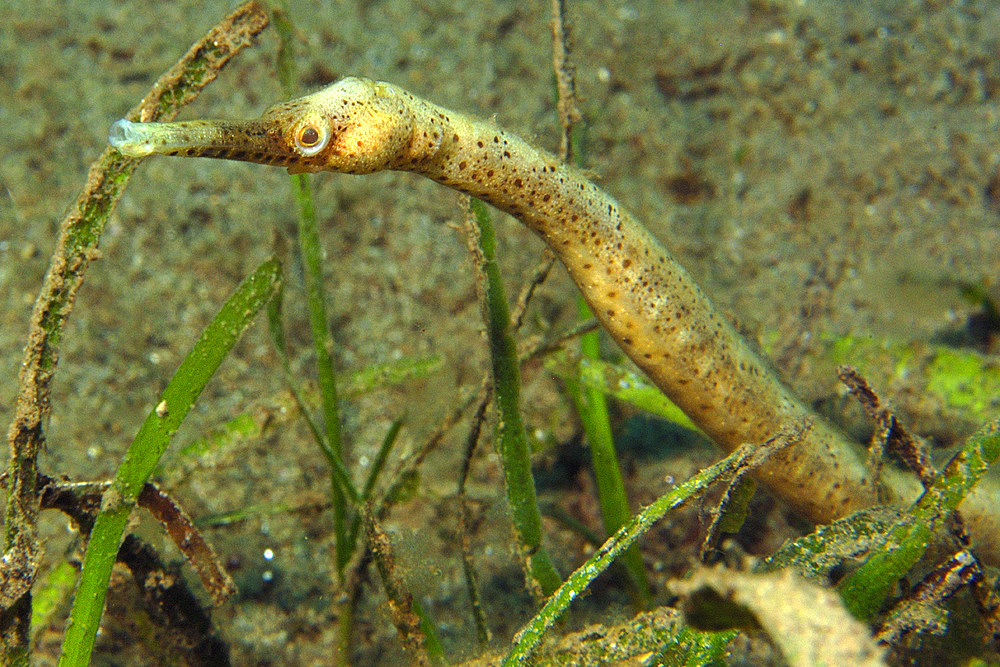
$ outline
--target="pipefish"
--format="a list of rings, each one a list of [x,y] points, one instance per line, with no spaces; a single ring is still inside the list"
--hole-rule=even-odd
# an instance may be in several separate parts
[[[205,120],[146,124],[120,120],[111,127],[109,142],[126,156],[139,157],[154,153],[190,157],[210,157],[284,166],[292,173],[326,171],[359,175],[385,170],[410,171],[487,202],[515,217],[537,234],[558,257],[609,334],[650,379],[723,449],[730,452],[745,443],[762,443],[794,425],[812,421],[799,442],[770,458],[754,475],[776,495],[812,521],[826,523],[875,503],[876,496],[859,446],[804,405],[734,330],[678,261],[646,229],[580,171],[497,126],[432,104],[392,84],[350,76],[310,95],[271,107],[259,119],[238,121]],[[963,511],[988,561],[1000,561],[1000,523],[991,506],[995,494],[979,486],[963,504]],[[907,503],[919,495],[919,483],[911,476],[886,469],[881,480],[888,498],[895,504]]]

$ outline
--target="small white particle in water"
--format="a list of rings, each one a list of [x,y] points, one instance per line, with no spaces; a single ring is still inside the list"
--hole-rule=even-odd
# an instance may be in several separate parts
[[[669,485],[673,485],[675,483],[675,479],[673,475],[668,475],[664,477],[664,482]]]
[[[370,458],[365,455],[361,455],[358,460],[358,464],[363,468],[369,467],[370,462]]]
[[[270,548],[266,548],[263,553],[263,557],[267,560],[269,561],[273,559],[274,557],[274,553],[272,549]]]
[[[161,355],[157,352],[153,351],[148,356],[148,361],[154,365],[158,365],[161,360]]]
[[[606,67],[599,67],[597,71],[597,77],[600,82],[606,84],[611,81],[611,75],[610,70]]]
[[[267,570],[262,573],[261,577],[264,582],[268,582],[272,581],[274,577],[274,573],[270,570]]]

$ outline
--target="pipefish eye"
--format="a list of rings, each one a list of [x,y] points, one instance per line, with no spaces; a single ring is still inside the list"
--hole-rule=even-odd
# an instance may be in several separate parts
[[[309,119],[301,124],[294,132],[294,141],[296,150],[304,156],[310,156],[315,155],[321,151],[327,144],[329,137],[329,133],[326,125],[314,119]]]

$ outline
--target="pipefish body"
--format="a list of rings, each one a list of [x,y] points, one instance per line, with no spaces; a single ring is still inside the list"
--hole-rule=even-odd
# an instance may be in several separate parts
[[[354,174],[391,170],[414,172],[489,203],[517,218],[539,235],[561,261],[604,327],[630,358],[714,441],[729,452],[745,443],[762,443],[798,423],[813,422],[798,443],[769,459],[755,474],[773,493],[812,521],[826,523],[876,502],[860,447],[814,414],[775,376],[712,304],[690,275],[640,223],[578,170],[495,125],[429,103],[392,84],[350,77],[308,96],[270,107],[259,119],[242,121],[200,121],[145,124],[120,120],[111,127],[109,142],[125,155],[139,157],[154,153],[191,157],[211,157],[283,166],[291,173],[325,171]],[[989,561],[1000,560],[1000,524],[982,485],[963,504],[963,512]],[[919,484],[910,476],[885,470],[882,481],[892,503],[907,503],[919,495]]]

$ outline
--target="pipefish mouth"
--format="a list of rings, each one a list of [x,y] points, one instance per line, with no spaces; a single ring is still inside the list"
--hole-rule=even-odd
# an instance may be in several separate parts
[[[270,135],[265,125],[259,122],[192,121],[169,123],[137,123],[122,119],[111,125],[108,140],[110,144],[128,157],[144,157],[155,153],[173,156],[196,157],[210,157],[275,165],[289,165],[293,158],[277,151],[269,144],[277,144],[277,138]],[[249,145],[255,146],[257,150],[247,151]]]
[[[359,174],[388,170],[410,171],[487,202],[517,218],[542,238],[564,265],[598,319],[621,348],[694,423],[728,452],[745,443],[762,443],[807,421],[813,424],[795,444],[770,458],[754,474],[776,495],[815,522],[826,523],[875,503],[876,496],[859,446],[808,409],[735,331],[679,262],[611,196],[595,185],[579,170],[497,126],[433,104],[393,84],[350,76],[310,95],[270,107],[259,119],[244,121],[198,121],[152,124],[117,121],[108,141],[125,155],[140,157],[155,153],[188,157],[211,157],[285,166],[292,173],[325,171]],[[962,507],[984,550],[1000,556],[1000,524],[990,506],[994,498],[978,486]],[[886,469],[882,478],[887,497],[897,504],[910,502],[920,491],[917,480]]]

